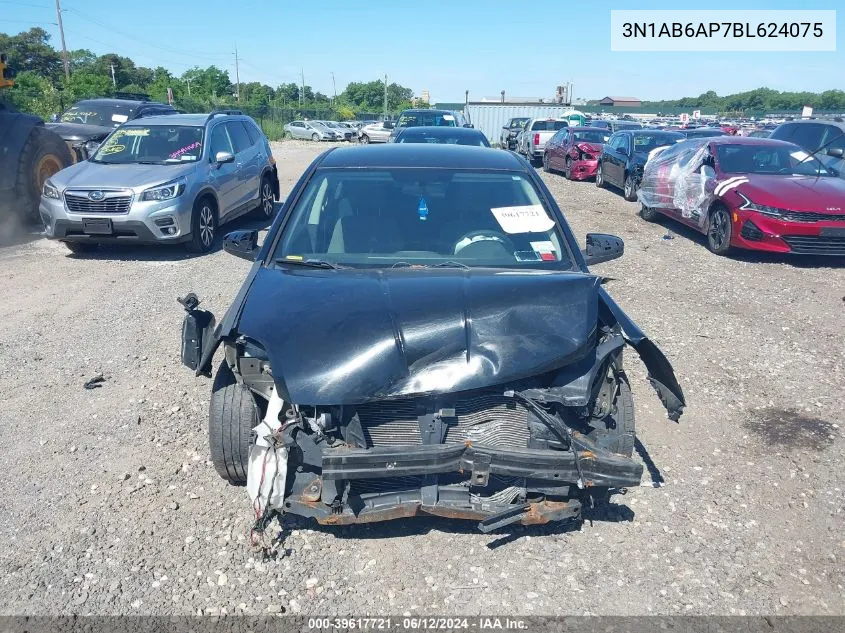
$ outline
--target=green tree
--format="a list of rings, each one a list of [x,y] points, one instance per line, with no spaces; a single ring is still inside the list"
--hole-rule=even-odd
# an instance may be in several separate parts
[[[62,72],[62,62],[59,53],[49,44],[50,36],[45,30],[38,27],[33,27],[27,31],[11,36],[0,32],[0,49],[7,54],[9,66],[20,72],[32,72],[49,79],[58,79]]]

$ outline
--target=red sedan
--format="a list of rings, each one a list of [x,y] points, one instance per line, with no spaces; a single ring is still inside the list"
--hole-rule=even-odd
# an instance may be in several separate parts
[[[770,252],[845,256],[845,180],[837,177],[819,161],[794,144],[763,138],[724,136],[687,140],[667,149],[646,164],[639,194],[642,218],[652,221],[660,213],[675,219],[707,235],[708,248],[716,254],[727,254],[733,247]]]
[[[583,180],[594,177],[604,142],[609,138],[609,131],[601,128],[591,127],[568,127],[561,130],[548,141],[545,147],[543,159],[543,166],[546,171],[562,171],[567,179],[574,180]]]

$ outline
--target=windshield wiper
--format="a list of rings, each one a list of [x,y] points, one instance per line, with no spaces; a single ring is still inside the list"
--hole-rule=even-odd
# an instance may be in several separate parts
[[[471,268],[468,265],[455,261],[450,260],[450,261],[441,262],[437,264],[430,265],[429,268],[462,268],[467,269]]]
[[[167,164],[163,161],[132,161],[137,164],[154,165],[162,165]]]
[[[327,261],[315,259],[307,259],[303,260],[280,258],[275,259],[275,263],[288,265],[303,266],[322,269],[332,269],[337,270],[345,268],[345,267]]]

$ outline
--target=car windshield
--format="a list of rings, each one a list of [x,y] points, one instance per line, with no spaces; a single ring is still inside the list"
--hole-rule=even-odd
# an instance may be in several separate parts
[[[111,105],[81,102],[68,109],[60,118],[61,122],[86,124],[107,127],[117,127],[129,120],[133,116],[134,109],[124,104]]]
[[[115,164],[130,163],[176,164],[198,160],[202,154],[203,138],[203,128],[192,126],[149,126],[134,125],[122,127],[114,131],[103,143],[91,158],[92,162]]]
[[[519,129],[523,128],[529,119],[527,118],[523,118],[519,119],[512,119],[508,127],[511,129]]]
[[[457,127],[455,116],[449,113],[427,112],[417,112],[413,113],[402,113],[395,127],[413,127],[432,126]]]
[[[292,211],[286,228],[274,254],[274,259],[282,264],[316,260],[333,265],[357,267],[446,266],[572,269],[573,261],[564,237],[531,181],[520,172],[435,168],[332,169],[324,168],[316,171]]]
[[[668,145],[678,142],[683,141],[685,137],[683,135],[675,133],[633,133],[634,145],[635,152],[649,152],[657,147]]]
[[[719,166],[722,172],[727,173],[774,174],[791,175],[828,176],[834,175],[821,162],[796,146],[755,145],[751,144],[719,144],[716,149]]]
[[[446,134],[426,132],[424,127],[419,129],[413,129],[402,133],[396,140],[399,143],[418,143],[451,144],[489,147],[489,144],[483,134],[461,134],[457,129]]]
[[[598,131],[583,131],[573,132],[574,142],[585,142],[603,144],[609,139],[608,135],[604,132],[596,130]]]
[[[531,131],[556,131],[568,126],[568,122],[559,120],[543,120],[539,121],[535,121],[531,127]]]

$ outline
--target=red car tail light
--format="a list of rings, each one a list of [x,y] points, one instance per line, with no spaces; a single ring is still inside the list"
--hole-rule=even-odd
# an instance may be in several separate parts
[[[540,143],[540,135],[539,133],[535,133],[534,138],[534,145],[539,145]]]

